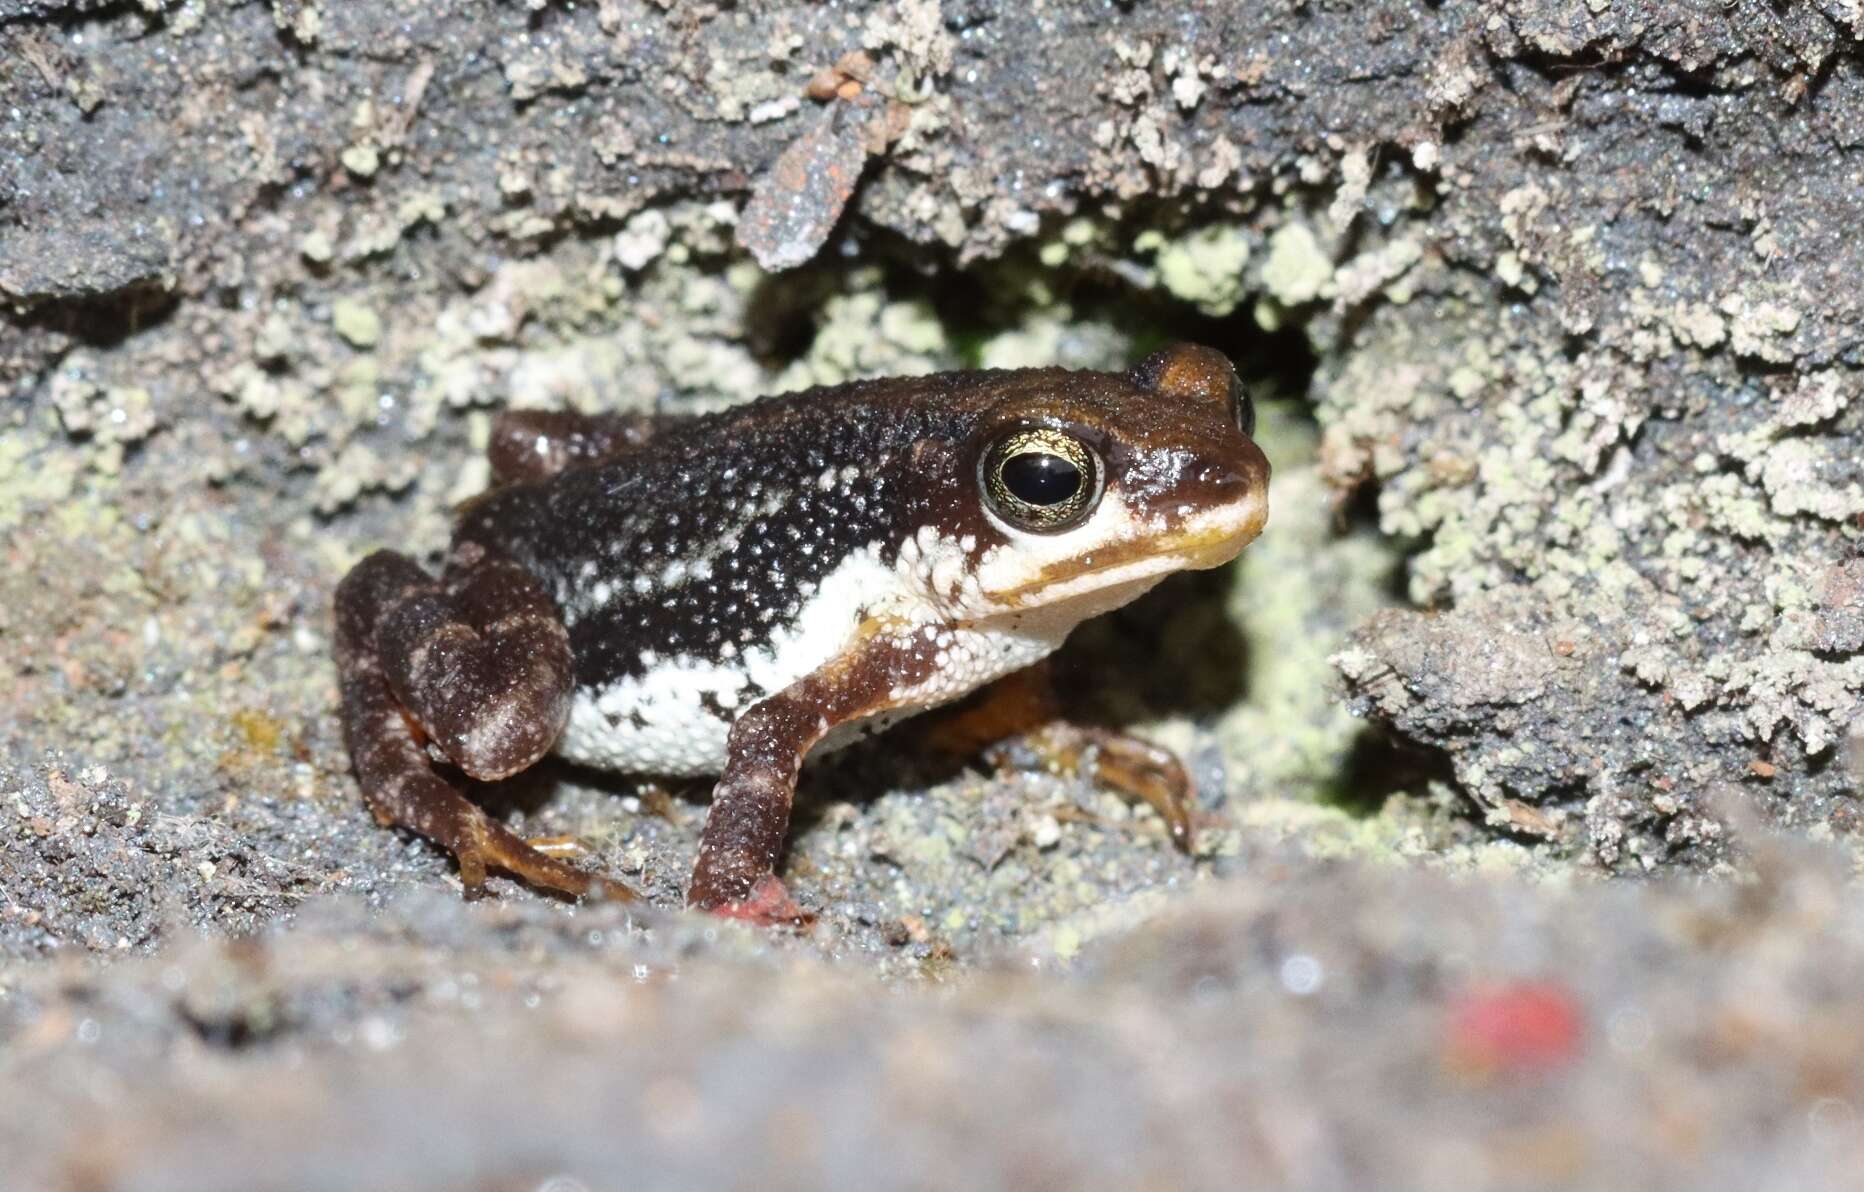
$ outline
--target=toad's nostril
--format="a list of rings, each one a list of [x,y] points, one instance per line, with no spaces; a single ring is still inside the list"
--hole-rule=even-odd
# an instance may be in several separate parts
[[[1195,478],[1200,487],[1215,495],[1225,495],[1243,489],[1248,480],[1241,471],[1223,463],[1211,461],[1203,463],[1196,469]]]

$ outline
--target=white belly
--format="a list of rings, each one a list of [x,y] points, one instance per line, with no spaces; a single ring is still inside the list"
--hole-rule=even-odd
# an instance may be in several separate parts
[[[738,716],[754,702],[744,696],[749,683],[744,668],[726,668],[692,659],[664,660],[641,677],[623,680],[600,690],[579,689],[573,701],[568,723],[554,750],[568,760],[612,771],[675,776],[717,774],[725,764],[731,724],[716,712],[719,705]],[[999,628],[958,628],[942,634],[938,667],[927,681],[892,693],[892,706],[871,716],[835,727],[815,750],[824,753],[877,732],[902,719],[959,698],[982,685],[1039,661],[1060,645],[1069,627],[1044,626],[1032,632]],[[810,672],[801,669],[790,682]]]
[[[899,576],[880,562],[878,543],[853,553],[819,583],[786,624],[758,641],[727,644],[718,658],[644,655],[645,672],[596,689],[578,688],[568,723],[555,751],[572,760],[610,770],[678,776],[718,773],[724,765],[730,724],[756,700],[782,690],[849,650],[866,611],[884,602],[898,603]]]
[[[689,662],[674,662],[655,669],[638,679],[627,679],[601,689],[578,689],[573,699],[569,719],[554,752],[575,762],[613,771],[674,776],[688,776],[720,772],[724,761],[730,725],[705,703],[705,695],[736,691],[743,686],[742,678]]]

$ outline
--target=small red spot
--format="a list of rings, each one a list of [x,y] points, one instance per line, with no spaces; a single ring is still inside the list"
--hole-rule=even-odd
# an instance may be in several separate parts
[[[1550,1071],[1564,1066],[1578,1055],[1583,1028],[1581,1009],[1567,988],[1552,982],[1519,982],[1475,987],[1452,998],[1448,1011],[1446,1056],[1453,1067],[1480,1075],[1502,1074],[1523,1075]]]
[[[795,903],[780,880],[773,875],[765,875],[754,886],[750,894],[745,900],[712,908],[711,913],[724,918],[736,919],[761,927],[808,927],[816,917]]]

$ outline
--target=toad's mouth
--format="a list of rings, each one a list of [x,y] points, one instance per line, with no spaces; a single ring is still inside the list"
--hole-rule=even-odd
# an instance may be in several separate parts
[[[1088,554],[1048,564],[1028,580],[997,591],[986,590],[986,596],[1001,607],[1014,610],[1055,604],[1092,593],[1155,581],[1175,571],[1211,569],[1231,561],[1259,535],[1267,520],[1266,496],[1259,491],[1189,518],[1172,532],[1112,542]]]

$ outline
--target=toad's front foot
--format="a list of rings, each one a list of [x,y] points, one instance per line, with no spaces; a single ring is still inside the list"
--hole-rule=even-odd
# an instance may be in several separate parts
[[[1174,754],[1141,738],[1110,729],[1056,721],[987,751],[990,762],[1005,770],[1037,768],[1088,775],[1094,782],[1154,808],[1164,821],[1173,844],[1187,856],[1195,853],[1194,792],[1187,772]],[[1035,768],[1028,764],[1032,754]]]
[[[1126,797],[1153,807],[1164,821],[1173,844],[1186,855],[1195,852],[1194,791],[1186,770],[1174,754],[1145,740],[1114,729],[1076,724],[1065,719],[1047,664],[1038,664],[1001,679],[967,705],[929,724],[923,739],[936,750],[959,757],[980,753],[1000,771],[1038,770],[1081,775]]]
[[[816,916],[795,902],[779,878],[771,873],[758,880],[745,898],[735,901],[708,902],[689,898],[690,906],[724,918],[732,919],[763,927],[780,927],[807,928],[815,921]]]

